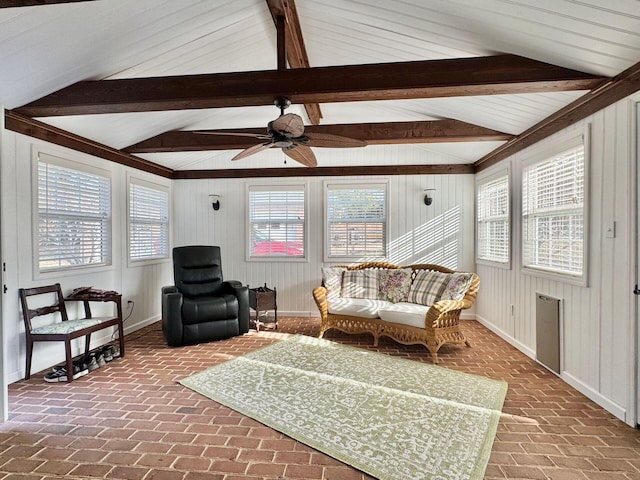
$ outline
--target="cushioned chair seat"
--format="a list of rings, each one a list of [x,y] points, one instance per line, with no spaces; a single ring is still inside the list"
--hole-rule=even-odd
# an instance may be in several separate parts
[[[382,308],[378,312],[381,319],[385,321],[410,326],[421,328],[425,328],[426,316],[430,306],[421,305],[405,302],[399,302]]]
[[[329,305],[329,313],[341,315],[355,315],[364,318],[377,318],[379,310],[382,308],[392,305],[392,303],[384,300],[348,298],[341,297],[332,301]]]
[[[187,325],[200,323],[210,321],[213,319],[221,320],[236,319],[238,315],[238,300],[234,295],[228,294],[218,297],[205,297],[193,299],[187,298],[183,299],[183,306],[182,310],[183,316],[183,323]]]
[[[101,323],[106,319],[92,318],[88,319],[66,320],[68,321],[48,325],[34,328],[31,330],[31,334],[69,334],[83,329],[88,327],[92,327]]]

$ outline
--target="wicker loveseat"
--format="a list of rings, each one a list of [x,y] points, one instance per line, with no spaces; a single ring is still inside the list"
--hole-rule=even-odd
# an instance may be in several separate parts
[[[470,308],[475,301],[479,286],[479,277],[474,273],[457,272],[441,266],[429,264],[418,264],[405,267],[383,262],[369,262],[352,266],[323,268],[323,284],[312,291],[321,316],[320,338],[329,330],[335,329],[348,333],[371,333],[376,347],[380,337],[387,336],[402,344],[422,344],[430,351],[434,363],[438,362],[438,350],[446,343],[471,345],[460,329],[459,321],[461,310]],[[447,288],[456,281],[453,294]],[[392,285],[385,295],[385,285]]]

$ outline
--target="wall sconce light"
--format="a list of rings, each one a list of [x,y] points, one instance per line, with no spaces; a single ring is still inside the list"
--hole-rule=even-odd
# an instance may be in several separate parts
[[[220,208],[220,195],[214,194],[210,195],[209,196],[209,202],[211,205],[214,211],[218,211]]]
[[[423,190],[428,193],[426,193],[423,200],[424,200],[424,204],[428,206],[432,204],[433,200],[433,197],[427,192],[432,191],[434,191],[437,189],[433,188]]]

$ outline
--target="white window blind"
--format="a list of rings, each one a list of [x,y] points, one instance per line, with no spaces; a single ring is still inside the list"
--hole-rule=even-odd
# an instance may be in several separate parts
[[[135,179],[131,179],[129,185],[129,260],[144,260],[169,258],[169,194],[168,189]]]
[[[335,257],[384,257],[386,253],[386,185],[350,185],[328,184],[326,188],[326,200],[328,247],[328,258]]]
[[[303,185],[296,185],[292,186],[249,186],[249,257],[277,257],[304,258],[305,254],[305,189]]]
[[[85,171],[79,163],[78,169],[70,167],[71,162],[41,154],[38,163],[38,242],[39,268],[41,272],[85,266],[107,265],[111,263],[111,199],[110,194],[111,184],[109,176],[99,174],[89,168]]]
[[[509,174],[505,173],[478,183],[477,194],[477,259],[487,261],[507,264],[510,259],[510,229]]]
[[[584,233],[585,205],[585,149],[581,138],[580,145],[562,148],[561,153],[528,166],[523,171],[522,185],[523,205],[522,211],[523,223],[523,266],[573,276],[582,276],[584,271],[585,237]]]

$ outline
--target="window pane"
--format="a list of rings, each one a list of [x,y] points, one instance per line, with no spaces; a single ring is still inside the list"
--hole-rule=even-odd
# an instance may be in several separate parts
[[[250,207],[249,219],[250,225],[249,241],[250,257],[296,257],[303,258],[305,254],[305,193],[302,187],[288,187],[267,189],[255,187],[250,187],[249,197]]]
[[[509,187],[508,174],[479,185],[477,196],[477,259],[508,264],[510,253],[510,223],[509,200]]]
[[[169,196],[168,191],[145,186],[131,182],[130,186],[129,213],[129,258],[133,260],[141,260],[163,258],[168,258],[169,254]]]
[[[584,146],[580,145],[551,158],[525,168],[523,172],[523,257],[524,265],[572,275],[582,275],[584,268],[584,189],[585,183]]]
[[[110,203],[110,178],[92,173],[73,169],[40,160],[38,164],[38,201],[39,265],[40,271],[91,265],[105,265],[110,263],[111,218]]]
[[[327,207],[328,257],[359,257],[368,256],[383,257],[386,253],[386,189],[384,185],[374,186],[327,185]]]

